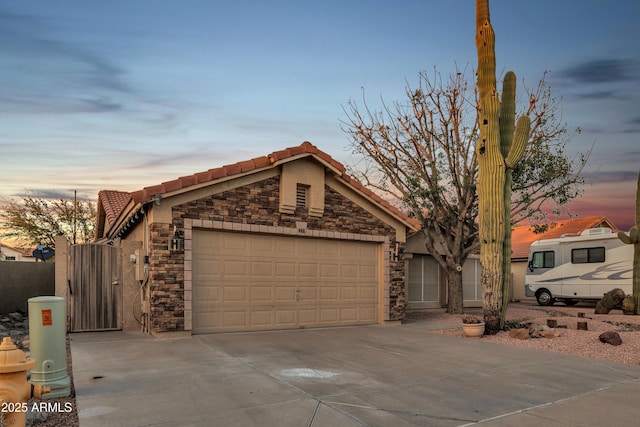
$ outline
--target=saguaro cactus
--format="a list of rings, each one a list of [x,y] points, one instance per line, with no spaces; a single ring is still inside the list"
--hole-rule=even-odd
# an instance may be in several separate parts
[[[482,268],[481,281],[483,292],[483,304],[486,333],[495,334],[500,328],[503,316],[502,309],[508,297],[508,291],[510,271],[510,208],[511,186],[510,171],[523,156],[530,131],[530,121],[528,116],[521,116],[514,125],[516,104],[515,99],[516,76],[511,70],[504,77],[502,98],[501,102],[496,86],[495,63],[495,35],[490,21],[488,0],[476,0],[476,44],[478,55],[478,76],[480,136],[476,147],[479,165],[477,188],[479,201],[479,219],[480,259]]]
[[[633,272],[633,285],[632,290],[634,307],[633,312],[636,315],[640,314],[640,235],[639,231],[640,227],[640,171],[638,177],[636,199],[636,223],[630,230],[628,234],[623,232],[619,232],[618,236],[620,240],[627,244],[634,244]]]

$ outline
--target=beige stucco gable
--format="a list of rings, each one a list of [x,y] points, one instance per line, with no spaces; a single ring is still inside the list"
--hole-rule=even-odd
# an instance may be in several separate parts
[[[303,190],[308,196],[308,214],[313,217],[322,217],[324,210],[325,188],[325,168],[320,164],[308,158],[304,158],[297,161],[286,163],[282,165],[282,169],[280,183],[280,212],[292,214],[296,210],[299,186],[303,186]]]

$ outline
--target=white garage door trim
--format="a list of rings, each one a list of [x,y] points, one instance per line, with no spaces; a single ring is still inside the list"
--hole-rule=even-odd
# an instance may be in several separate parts
[[[384,263],[382,245],[372,239],[356,240],[323,239],[278,235],[199,230],[193,230],[191,246],[192,270],[192,332],[199,333],[262,330],[369,324],[379,323],[382,315],[380,301],[384,299],[380,291],[385,276],[380,265]]]

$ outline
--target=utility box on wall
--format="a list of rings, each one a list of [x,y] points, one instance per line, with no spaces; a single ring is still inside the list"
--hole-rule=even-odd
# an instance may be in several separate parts
[[[70,380],[67,372],[66,353],[66,327],[64,307],[64,298],[52,296],[41,296],[28,299],[29,313],[30,357],[36,361],[36,365],[31,371],[31,381],[50,387],[52,391],[41,398],[45,399],[50,398],[67,397],[71,395]]]

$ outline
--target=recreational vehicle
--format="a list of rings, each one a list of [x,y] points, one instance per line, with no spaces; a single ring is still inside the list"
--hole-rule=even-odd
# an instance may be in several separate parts
[[[536,297],[538,304],[545,306],[552,305],[556,301],[561,301],[568,305],[573,305],[582,300],[599,300],[606,293],[618,287],[628,294],[632,293],[632,270],[633,250],[632,245],[626,245],[608,228],[594,228],[585,230],[579,235],[564,235],[560,238],[541,240],[532,243],[530,247],[528,267],[525,277],[525,296]]]

